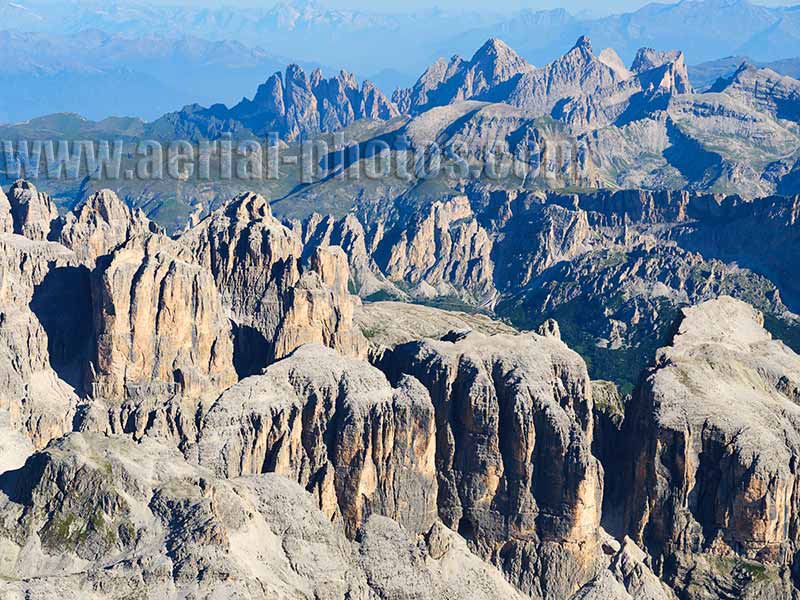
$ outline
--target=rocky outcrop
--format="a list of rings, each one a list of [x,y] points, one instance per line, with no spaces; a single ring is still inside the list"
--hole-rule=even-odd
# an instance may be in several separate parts
[[[495,295],[492,277],[493,266],[491,260],[492,242],[488,233],[476,219],[468,199],[462,195],[451,199],[435,202],[425,209],[413,214],[382,237],[376,251],[376,260],[383,273],[392,281],[404,282],[414,290],[414,294],[422,297],[459,296],[466,293],[479,303],[491,305]]]
[[[0,187],[0,234],[5,233],[14,233],[14,224],[9,200],[4,191]]]
[[[347,259],[339,247],[318,248],[311,258],[309,267],[286,293],[280,322],[277,329],[274,345],[274,359],[284,357],[301,345],[316,342],[352,355],[362,357],[366,355],[367,343],[360,331],[353,325],[353,315],[355,300],[348,292],[349,273]]]
[[[178,258],[180,249],[175,242],[160,234],[133,238],[100,261],[92,276],[92,295],[96,344],[92,362],[91,393],[94,398],[115,402],[138,395],[165,397],[177,395],[187,398],[213,397],[236,381],[234,368],[231,326],[211,275],[202,268]]]
[[[187,259],[203,266],[212,274],[225,304],[230,308],[236,330],[237,371],[244,375],[258,372],[270,362],[283,357],[304,343],[319,342],[354,355],[365,355],[367,343],[352,324],[354,300],[349,293],[349,274],[347,260],[336,247],[318,247],[303,267],[303,245],[299,237],[273,217],[267,200],[255,194],[245,194],[233,199],[186,233],[179,240]]]
[[[316,508],[313,498],[290,480],[271,474],[225,481],[185,461],[178,453],[150,440],[135,444],[125,437],[72,434],[30,458],[20,471],[0,475],[0,594],[18,596],[98,599],[139,594],[148,597],[230,597],[287,600],[301,597],[337,600],[403,600],[410,585],[421,600],[521,600],[521,596],[497,572],[474,556],[455,535],[436,525],[420,544],[396,522],[376,516],[368,521],[358,542],[350,544],[341,529]]]
[[[89,306],[88,272],[80,267],[76,256],[65,248],[52,242],[34,241],[18,235],[0,233],[0,410],[8,413],[11,427],[27,436],[37,448],[70,429],[78,400],[75,387],[80,392],[87,343],[91,334],[91,321]]]
[[[734,262],[769,278],[780,290],[782,299],[793,312],[800,312],[800,288],[793,273],[800,259],[800,200],[796,197],[771,196],[754,202],[743,202],[734,196],[706,203],[707,210],[694,212],[693,221],[676,229],[672,237],[683,247],[706,256],[727,262]],[[755,231],[763,232],[763,235],[751,235]]]
[[[245,379],[222,394],[203,419],[197,449],[200,463],[227,477],[274,472],[293,479],[312,492],[326,516],[342,518],[347,533],[352,537],[373,513],[391,517],[412,532],[426,532],[436,519],[435,426],[432,406],[426,390],[412,378],[405,378],[393,389],[381,372],[367,363],[342,356],[317,344],[298,348],[291,356],[268,367],[263,374]]]
[[[610,87],[619,82],[624,75],[618,68],[610,66],[594,54],[590,41],[583,35],[569,52],[540,69],[536,69],[522,76],[514,85],[505,101],[532,114],[549,114],[559,100],[573,96],[589,94],[601,89]]]
[[[677,600],[674,592],[655,576],[647,564],[648,556],[626,536],[622,543],[608,538],[603,541],[603,552],[610,557],[608,568],[574,595],[570,600]]]
[[[594,88],[581,85],[584,89],[573,95],[556,93],[557,103],[553,105],[550,115],[566,124],[574,134],[589,132],[613,124],[623,126],[634,120],[649,116],[665,109],[673,96],[690,93],[692,89],[683,55],[680,51],[661,52],[646,48],[639,50],[629,72],[615,68],[616,61],[603,60],[602,56],[595,58],[614,71],[613,81],[602,82]]]
[[[592,194],[572,195],[566,196],[553,194],[548,197],[548,201],[569,208],[585,210],[588,214],[588,221],[592,226],[609,227],[623,227],[627,225],[650,225],[686,222],[692,219],[703,218],[715,212],[719,205],[719,199],[707,194],[693,194],[686,191],[652,190],[604,190]]]
[[[497,230],[493,238],[492,260],[494,265],[494,284],[503,292],[526,287],[545,270],[559,263],[573,260],[589,249],[592,234],[586,212],[580,210],[568,209],[549,202],[534,194],[524,194],[507,200],[502,207],[495,226]]]
[[[74,251],[80,260],[93,267],[98,258],[106,255],[132,237],[144,235],[149,232],[156,233],[159,229],[157,225],[147,219],[139,209],[130,209],[113,191],[105,189],[91,195],[77,208],[66,215],[59,236],[60,243]]]
[[[768,574],[772,568],[792,565],[797,551],[795,537],[800,511],[796,500],[798,485],[796,466],[800,443],[800,375],[800,358],[763,329],[763,316],[748,305],[726,296],[683,311],[683,317],[671,345],[660,351],[653,368],[634,397],[623,431],[632,448],[626,508],[628,529],[651,552],[668,579],[680,587],[691,585],[692,569],[679,567],[690,554],[706,553],[721,560],[758,561],[749,571]]]
[[[680,94],[690,93],[692,89],[683,53],[677,50],[669,51],[660,51],[649,48],[640,48],[637,53],[631,67],[631,72],[644,77],[642,88],[649,93],[657,90],[661,92]]]
[[[383,364],[390,373],[406,373],[419,379],[429,390],[436,414],[436,462],[439,481],[438,512],[445,524],[460,533],[481,556],[497,565],[518,588],[535,598],[567,598],[596,573],[599,548],[600,506],[602,499],[602,468],[590,451],[593,430],[591,388],[584,362],[556,338],[529,334],[514,336],[455,332],[438,341],[424,341],[398,346]]]
[[[343,70],[336,77],[324,78],[320,70],[316,69],[311,75],[310,80],[311,90],[318,103],[320,128],[324,131],[335,131],[348,126],[359,119],[388,120],[399,114],[395,106],[375,85],[365,80],[360,88],[355,76]]]
[[[242,373],[251,374],[264,368],[275,353],[273,348],[277,330],[283,312],[282,305],[287,289],[300,278],[299,258],[302,253],[301,243],[289,230],[273,218],[267,200],[255,194],[245,194],[233,199],[181,236],[180,241],[187,259],[202,266],[211,273],[237,328],[237,357],[243,354],[244,360],[236,366]]]
[[[363,226],[352,215],[339,222],[328,219],[312,219],[296,228],[302,230],[307,252],[329,241],[342,241],[348,255],[351,272],[357,276],[356,290],[366,299],[376,293],[396,298],[409,296],[429,301],[439,298],[456,299],[491,310],[503,292],[524,287],[545,270],[557,263],[575,258],[588,249],[591,232],[585,211],[560,206],[543,195],[531,193],[512,193],[492,199],[487,207],[465,196],[456,196],[409,210],[401,205],[397,207],[401,215],[385,229],[379,227],[369,241],[369,251]]]
[[[388,280],[377,265],[373,257],[375,246],[380,240],[382,234],[377,233],[369,238],[364,227],[356,216],[351,214],[339,219],[314,213],[307,220],[293,222],[292,229],[301,237],[304,247],[304,255],[311,255],[318,247],[338,246],[344,251],[348,261],[353,292],[363,298],[383,293],[398,298],[405,297],[404,292]]]
[[[36,241],[51,239],[58,219],[58,212],[49,195],[39,192],[33,184],[24,180],[18,180],[11,187],[8,196],[14,227],[13,232]]]

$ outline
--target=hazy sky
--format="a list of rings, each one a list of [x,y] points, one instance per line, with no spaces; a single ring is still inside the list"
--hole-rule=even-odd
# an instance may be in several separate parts
[[[408,8],[426,8],[432,5],[453,9],[463,8],[498,11],[511,11],[527,8],[537,9],[562,7],[573,13],[583,11],[599,13],[605,13],[634,10],[648,3],[648,0],[608,0],[601,2],[594,0],[564,0],[560,1],[536,0],[495,0],[491,2],[484,0],[411,0],[395,1],[377,0],[319,0],[323,5],[341,8],[359,8],[364,9],[402,11]],[[788,5],[797,4],[800,0],[751,0],[753,4],[770,5]],[[669,3],[677,2],[677,0],[659,0],[660,2]]]
[[[648,0],[606,0],[601,2],[594,0],[496,0],[489,2],[485,0],[316,0],[320,5],[338,8],[349,8],[367,10],[378,12],[405,12],[411,10],[427,9],[435,5],[444,9],[459,9],[480,10],[489,12],[511,12],[522,9],[548,9],[562,7],[573,13],[607,14],[634,10],[648,3]],[[149,0],[156,4],[190,4],[217,5],[222,4],[256,6],[272,6],[277,0],[222,0],[222,2],[209,0]],[[749,0],[754,4],[775,6],[799,4],[800,0]],[[673,3],[679,0],[654,0],[665,3]]]

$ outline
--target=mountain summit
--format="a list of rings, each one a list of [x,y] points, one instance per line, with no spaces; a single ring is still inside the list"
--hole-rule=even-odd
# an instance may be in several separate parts
[[[400,114],[393,103],[371,82],[365,81],[359,86],[356,77],[345,71],[326,79],[318,68],[309,77],[299,65],[291,64],[283,74],[276,72],[259,86],[252,100],[245,98],[231,108],[218,104],[208,108],[193,106],[164,116],[148,126],[155,135],[168,136],[171,130],[179,131],[193,139],[214,137],[224,132],[261,136],[275,132],[288,141],[320,133],[339,130],[360,119],[389,119]]]
[[[521,74],[533,71],[535,67],[529,63],[502,41],[496,38],[491,38],[476,51],[469,62],[456,55],[447,64],[442,58],[427,69],[413,87],[399,90],[394,93],[393,99],[401,112],[417,114],[433,106],[442,105],[477,97],[488,93],[498,86]]]

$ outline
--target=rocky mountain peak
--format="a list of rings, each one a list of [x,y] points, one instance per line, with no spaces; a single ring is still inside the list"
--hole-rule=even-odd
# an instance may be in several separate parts
[[[581,35],[577,40],[571,50],[579,50],[585,52],[589,54],[593,54],[593,51],[590,39],[587,35]]]
[[[298,64],[289,64],[284,73],[276,72],[260,85],[252,99],[244,98],[232,108],[217,104],[207,108],[197,105],[184,108],[181,112],[168,114],[147,126],[148,131],[159,136],[174,135],[175,130],[198,139],[214,138],[223,133],[264,135],[275,132],[288,142],[301,137],[341,129],[360,119],[389,119],[400,114],[395,105],[374,85],[359,87],[358,81],[353,74],[343,70],[333,77],[326,79],[320,69],[315,69],[310,76]]]
[[[261,221],[273,219],[269,202],[266,198],[256,193],[246,192],[228,201],[223,207],[225,214],[233,220],[244,223],[255,221]]]
[[[457,55],[453,56],[449,63],[441,58],[426,70],[411,89],[398,90],[393,98],[402,112],[417,113],[432,107],[490,95],[494,89],[520,74],[532,71],[534,67],[512,49],[504,42],[496,38],[489,38],[475,53],[468,62]]]
[[[620,79],[628,79],[631,75],[631,73],[617,53],[611,48],[605,48],[598,54],[598,60],[616,72]]]
[[[790,523],[796,523],[800,514],[797,499],[791,492],[798,484],[794,465],[800,450],[800,409],[798,405],[800,357],[763,329],[764,315],[749,305],[731,297],[723,296],[685,310],[672,344],[658,352],[656,363],[633,401],[631,427],[625,436],[632,441],[636,475],[631,482],[627,513],[634,531],[646,532],[646,544],[654,553],[674,556],[677,570],[692,569],[693,559],[687,553],[706,553],[755,559],[777,566],[791,565],[795,542]],[[657,456],[665,460],[657,469],[651,461]],[[766,593],[758,597],[785,597]],[[690,493],[692,489],[703,490],[697,495]]]
[[[287,66],[285,75],[285,79],[287,87],[292,84],[300,85],[305,88],[308,84],[308,79],[304,70],[298,65],[293,63]]]
[[[768,68],[758,68],[744,61],[730,77],[718,79],[716,83],[711,87],[710,92],[722,93],[750,106],[756,110],[767,113],[776,118],[795,121],[800,117],[800,81],[789,77],[783,76]]]
[[[11,186],[8,197],[14,226],[14,232],[34,240],[47,240],[53,232],[54,226],[58,218],[58,211],[50,196],[44,193],[39,193],[36,187],[31,182],[20,179]]]
[[[282,115],[285,111],[283,99],[283,82],[281,74],[278,72],[269,77],[266,82],[260,85],[252,101],[252,104],[261,108],[266,111]]]
[[[631,72],[640,73],[663,65],[678,60],[683,54],[679,51],[661,51],[647,47],[643,47],[638,50],[631,66]]]
[[[491,38],[478,50],[470,61],[469,70],[474,79],[482,77],[484,81],[480,82],[473,91],[473,95],[499,84],[522,72],[532,70],[532,66],[505,43],[497,38]]]
[[[521,57],[509,46],[504,42],[497,38],[490,38],[476,51],[471,60],[472,65],[485,64],[498,64],[502,65],[509,64],[527,64],[527,62]],[[461,58],[456,55],[453,60]]]
[[[98,258],[107,254],[130,238],[160,231],[159,227],[145,216],[140,209],[131,210],[112,190],[104,189],[91,195],[78,207],[65,217],[59,236],[60,243],[74,251],[81,260],[93,265]]]

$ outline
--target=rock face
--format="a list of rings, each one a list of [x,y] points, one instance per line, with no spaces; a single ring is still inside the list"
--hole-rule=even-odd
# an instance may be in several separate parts
[[[486,207],[462,195],[434,202],[405,213],[387,228],[376,231],[369,241],[370,255],[361,254],[360,247],[366,248],[362,232],[347,246],[356,248],[356,254],[349,254],[351,271],[360,274],[360,281],[369,283],[361,287],[361,295],[368,298],[376,290],[396,298],[413,297],[421,299],[454,298],[489,309],[494,307],[501,293],[527,285],[544,270],[557,263],[575,257],[584,252],[590,232],[585,213],[546,203],[544,198],[536,194],[512,194],[504,201]],[[314,248],[317,241],[310,235],[306,248]],[[357,232],[364,228],[351,225],[349,230]]]
[[[203,269],[178,258],[179,249],[175,243],[162,235],[148,235],[130,240],[100,262],[93,273],[92,282],[96,344],[92,366],[91,393],[94,398],[117,401],[139,394],[163,396],[180,395],[191,398],[214,396],[237,381],[233,365],[233,349],[230,323],[211,275]]]
[[[9,200],[4,191],[0,187],[0,233],[14,233],[14,224]]]
[[[793,273],[799,263],[797,203],[793,197],[772,197],[749,203],[737,197],[684,191],[608,190],[579,194],[492,190],[477,186],[447,198],[414,202],[402,197],[392,202],[358,204],[347,217],[337,219],[314,216],[290,226],[303,240],[305,257],[331,243],[341,243],[349,259],[352,289],[368,303],[389,298],[492,311],[519,329],[534,329],[549,317],[559,322],[565,341],[589,359],[592,377],[615,381],[627,395],[668,335],[678,309],[724,294],[737,297],[764,311],[775,325],[794,331],[800,322],[792,313],[798,311],[798,290]],[[749,236],[751,230],[770,231],[769,235]]]
[[[798,486],[796,466],[800,443],[800,409],[798,403],[800,384],[800,358],[763,329],[763,316],[747,305],[726,296],[683,311],[683,318],[671,345],[659,353],[655,366],[634,397],[630,417],[626,417],[624,433],[632,445],[632,466],[628,483],[631,492],[626,505],[628,528],[648,548],[669,579],[677,579],[676,586],[687,586],[693,577],[681,567],[692,553],[707,553],[722,560],[758,560],[763,566],[751,568],[750,581],[754,569],[772,579],[772,568],[792,565],[797,551],[795,533],[800,515],[796,498]]]
[[[73,253],[55,243],[31,240],[18,235],[0,233],[0,410],[7,413],[12,428],[25,434],[35,446],[41,447],[70,429],[78,398],[74,388],[81,384],[80,359],[85,357],[85,345],[90,336],[91,320],[89,311],[88,272],[82,269]]]
[[[131,237],[144,235],[148,232],[155,233],[159,230],[158,226],[147,219],[139,209],[131,210],[121,201],[113,191],[105,189],[92,195],[74,211],[67,214],[59,235],[59,240],[61,244],[73,250],[81,261],[93,266],[98,258],[106,255]]]
[[[312,492],[327,515],[341,517],[351,538],[373,513],[390,517],[414,533],[428,531],[436,518],[435,426],[432,406],[426,390],[412,378],[405,378],[393,389],[381,372],[362,361],[344,357],[320,345],[307,345],[266,369],[263,374],[247,378],[225,392],[211,408],[202,423],[198,446],[199,461],[225,477],[275,472],[295,480]]]
[[[219,104],[208,108],[190,106],[177,113],[166,115],[147,126],[151,133],[158,135],[188,134],[194,139],[210,139],[225,133],[246,137],[276,134],[286,141],[305,139],[321,132],[337,131],[361,119],[387,120],[399,115],[397,108],[373,83],[366,81],[360,86],[352,74],[342,70],[337,76],[325,79],[318,68],[309,76],[297,65],[289,65],[284,75],[276,73],[260,86],[252,100],[246,98],[231,108]]]
[[[632,540],[626,536],[622,544],[613,539],[604,541],[603,549],[610,559],[608,568],[574,595],[571,600],[675,600],[676,596],[673,591],[657,578],[646,564],[648,558],[644,552],[634,544]]]
[[[276,334],[275,345],[275,358],[283,357],[302,344],[316,342],[335,348],[356,356],[365,356],[367,343],[360,332],[353,324],[353,313],[355,301],[348,293],[349,272],[347,258],[339,247],[318,248],[310,260],[310,268],[304,272],[296,284],[287,291],[283,315]]]
[[[136,593],[151,597],[168,597],[311,598],[363,600],[408,598],[407,585],[416,585],[416,599],[435,600],[444,597],[459,600],[517,600],[522,598],[496,571],[469,553],[464,542],[440,528],[433,528],[421,547],[393,520],[375,517],[369,521],[360,542],[350,545],[340,528],[315,507],[313,499],[295,484],[279,476],[267,475],[226,481],[184,461],[179,454],[149,439],[137,444],[124,437],[72,434],[30,458],[21,470],[0,475],[0,594],[16,596],[106,599]]]
[[[185,233],[179,240],[185,248],[187,260],[200,264],[211,273],[238,329],[237,352],[247,356],[247,365],[238,367],[246,373],[252,373],[262,369],[275,354],[274,343],[282,312],[281,308],[286,289],[299,279],[301,244],[289,230],[272,217],[268,202],[263,197],[253,194],[246,194],[232,200]]]
[[[631,191],[573,195],[470,189],[467,195],[384,207],[374,223],[357,211],[341,219],[317,216],[283,226],[258,194],[240,195],[173,240],[107,192],[100,192],[48,231],[63,243],[0,232],[0,595],[79,598],[130,596],[317,598],[343,600],[471,598],[702,600],[724,597],[774,600],[797,597],[797,457],[800,446],[800,358],[766,332],[761,312],[727,296],[684,310],[679,327],[669,329],[679,306],[731,290],[749,297],[787,328],[794,321],[776,288],[760,275],[682,248],[703,243],[709,255],[774,247],[795,238],[796,200],[776,197],[755,203],[703,194]],[[586,363],[564,343],[576,331],[570,316],[594,327],[625,370],[630,355],[646,361],[649,349],[633,331],[647,330],[670,339],[632,396],[608,381],[590,381]],[[522,333],[489,317],[390,302],[359,304],[352,288],[463,299],[515,312],[497,299],[519,301],[535,333]],[[644,52],[630,73],[661,68],[676,57]],[[732,242],[755,223],[777,239]],[[589,357],[604,342],[595,336],[577,339]],[[611,55],[603,63],[626,76]],[[781,257],[792,263],[791,242]]]
[[[36,187],[24,180],[19,180],[11,186],[8,198],[14,225],[14,232],[33,240],[46,240],[51,238],[55,224],[58,219],[58,212],[54,204],[48,195],[37,191]]]
[[[354,301],[348,290],[349,273],[346,258],[334,247],[318,247],[306,266],[302,266],[303,248],[301,240],[272,216],[268,203],[262,196],[245,194],[230,201],[180,238],[186,258],[203,266],[211,272],[225,304],[230,308],[237,331],[237,368],[242,375],[256,373],[271,361],[284,357],[303,343],[319,342],[353,355],[365,355],[367,343],[352,324]]]
[[[438,201],[413,216],[385,235],[376,252],[378,265],[391,281],[403,281],[415,289],[417,294],[423,297],[456,296],[466,292],[481,303],[491,304],[493,297],[491,252],[492,243],[487,232],[474,217],[468,198],[461,196],[445,201]]]
[[[416,342],[397,347],[383,363],[390,372],[412,374],[428,388],[435,408],[437,440],[436,462],[439,481],[438,512],[444,523],[464,536],[477,553],[501,568],[520,590],[536,598],[566,598],[594,575],[599,545],[600,507],[602,500],[602,467],[591,454],[592,426],[591,386],[582,360],[555,338],[529,334],[517,336],[452,333],[439,341]]]
[[[398,297],[403,297],[404,293],[387,279],[375,262],[373,252],[382,235],[376,233],[369,237],[366,229],[355,215],[351,214],[339,219],[314,213],[304,221],[294,221],[291,228],[301,237],[304,247],[304,255],[309,255],[320,247],[336,246],[342,248],[347,257],[350,271],[350,282],[355,293],[364,299],[382,292]],[[375,225],[380,228],[382,224]]]
[[[651,108],[663,109],[664,105],[655,106],[656,100],[691,92],[686,66],[681,52],[660,52],[647,48],[640,49],[629,71],[614,50],[606,49],[595,55],[588,37],[582,35],[567,53],[541,68],[534,68],[502,42],[495,39],[489,40],[468,63],[456,55],[448,64],[441,59],[425,71],[413,88],[398,91],[393,98],[402,112],[416,115],[433,108],[470,100],[502,102],[518,108],[528,116],[550,115],[567,123],[575,132],[582,132],[610,124],[622,117],[629,119],[647,105]]]

